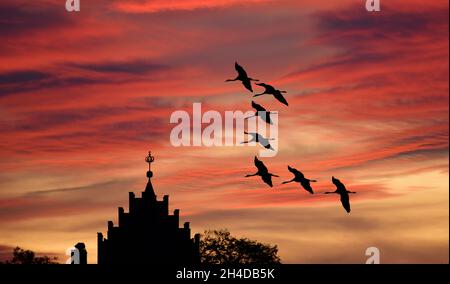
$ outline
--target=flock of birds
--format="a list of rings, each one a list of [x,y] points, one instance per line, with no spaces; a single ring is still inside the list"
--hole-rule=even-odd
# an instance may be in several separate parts
[[[354,194],[357,192],[348,191],[343,183],[338,179],[333,176],[332,178],[332,182],[336,187],[336,191],[324,192],[324,194],[339,194],[342,205],[348,214],[351,212],[349,194]],[[315,193],[310,183],[318,181],[306,178],[302,172],[288,165],[288,169],[294,176],[291,180],[282,182],[282,184],[296,182],[300,184],[302,188],[311,194]],[[279,177],[279,176],[269,172],[269,171],[265,164],[255,156],[254,163],[257,169],[256,173],[247,175],[244,177],[260,176],[263,181],[271,187],[273,188],[272,177]],[[248,90],[253,93],[252,82],[259,82],[259,80],[249,77],[243,67],[236,62],[235,64],[235,68],[238,74],[235,79],[229,79],[224,82],[241,81],[244,87]],[[279,102],[287,106],[289,105],[283,95],[287,91],[281,91],[270,85],[263,83],[255,83],[265,89],[262,93],[254,95],[254,97],[265,95],[271,95]],[[252,108],[256,110],[254,117],[260,117],[265,122],[272,125],[273,123],[270,117],[270,112],[260,105],[252,101]],[[253,133],[243,132],[251,137],[251,139],[242,143],[256,142],[261,144],[264,148],[273,150],[272,146],[270,145],[269,140],[258,133]]]

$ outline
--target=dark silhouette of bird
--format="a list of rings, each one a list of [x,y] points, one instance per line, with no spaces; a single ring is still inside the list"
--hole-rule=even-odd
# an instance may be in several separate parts
[[[281,183],[284,184],[292,182],[296,182],[300,183],[303,188],[307,191],[312,194],[314,194],[313,190],[310,184],[310,182],[316,182],[316,180],[311,180],[304,177],[304,174],[296,169],[289,166],[288,165],[288,170],[292,173],[294,174],[294,178],[292,180],[283,182]]]
[[[260,96],[265,94],[272,95],[280,102],[287,106],[288,106],[288,102],[287,101],[282,94],[284,93],[288,93],[285,91],[281,91],[277,89],[270,85],[263,83],[258,83],[255,85],[261,86],[265,88],[265,91],[262,93],[254,95],[254,97]]]
[[[278,177],[280,176],[270,173],[269,174],[267,167],[262,163],[264,162],[260,161],[255,155],[254,162],[254,163],[256,167],[258,170],[255,174],[251,174],[244,176],[246,177],[250,177],[259,175],[260,177],[261,175],[262,180],[271,187],[273,187],[272,180],[272,176],[274,177]]]
[[[256,110],[255,115],[248,117],[244,118],[246,119],[253,118],[251,117],[259,116],[262,120],[271,125],[273,124],[273,123],[270,117],[271,112],[267,111],[265,108],[258,104],[253,101],[252,102],[252,107]]]
[[[253,137],[249,140],[241,142],[241,144],[253,142],[256,142],[263,146],[264,148],[269,149],[274,151],[273,147],[270,145],[269,140],[276,140],[273,138],[268,139],[257,133],[249,133],[244,131],[245,134],[252,136]]]
[[[248,77],[247,73],[246,72],[242,66],[240,66],[236,61],[235,64],[235,68],[238,73],[238,76],[234,79],[229,79],[224,82],[237,81],[241,81],[245,88],[249,90],[251,92],[253,92],[251,81],[259,81],[259,80]]]
[[[333,176],[332,179],[333,185],[334,183],[337,188],[336,191],[330,192],[325,192],[325,194],[331,194],[335,193],[340,195],[340,199],[343,206],[347,213],[350,213],[351,209],[350,206],[349,197],[349,193],[354,194],[357,192],[352,192],[347,190],[344,184],[338,179]]]

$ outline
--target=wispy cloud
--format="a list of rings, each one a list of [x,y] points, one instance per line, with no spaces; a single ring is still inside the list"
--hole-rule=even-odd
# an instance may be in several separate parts
[[[352,1],[89,1],[83,13],[74,17],[66,14],[59,1],[50,0],[43,2],[11,1],[0,4],[2,44],[0,48],[0,157],[0,243],[13,244],[16,240],[40,250],[47,247],[58,252],[82,239],[94,248],[96,231],[104,230],[105,220],[116,217],[116,206],[126,206],[128,191],[141,192],[146,181],[143,157],[149,147],[157,155],[154,183],[158,195],[171,194],[171,206],[182,209],[197,230],[228,225],[236,233],[279,244],[282,257],[289,262],[361,262],[360,250],[370,242],[380,244],[387,251],[386,262],[406,262],[405,253],[411,253],[411,262],[439,262],[446,256],[443,249],[448,238],[448,216],[440,212],[449,208],[442,202],[448,200],[448,92],[448,3],[398,0],[386,2],[383,13],[370,14]],[[253,76],[288,91],[289,108],[284,108],[266,96],[257,100],[268,109],[280,111],[280,150],[278,156],[266,161],[271,170],[280,175],[271,191],[258,180],[243,177],[254,170],[252,160],[257,148],[173,148],[169,142],[171,112],[181,109],[191,112],[192,102],[202,102],[205,110],[250,110],[250,95],[242,91],[241,85],[222,82],[234,74],[233,64],[237,59]],[[355,211],[349,216],[343,214],[337,197],[319,194],[331,188],[330,175],[339,176],[349,188],[359,193],[351,198]],[[297,167],[318,180],[315,196],[305,194],[295,185],[280,185],[281,181],[289,179],[288,164]],[[359,244],[349,257],[343,247],[333,248],[335,234]],[[27,235],[39,236],[39,243],[26,240]],[[386,237],[383,231],[395,231],[392,237]],[[437,256],[425,253],[427,245]]]
[[[158,1],[140,0],[133,0],[125,3],[117,1],[113,4],[117,9],[124,12],[133,13],[154,13],[164,11],[189,10],[203,9],[208,8],[218,8],[246,4],[251,5],[263,2],[268,2],[271,0],[247,0],[243,1],[233,0],[219,0],[215,1],[199,0],[189,0],[179,1],[181,0],[170,1],[156,0]]]

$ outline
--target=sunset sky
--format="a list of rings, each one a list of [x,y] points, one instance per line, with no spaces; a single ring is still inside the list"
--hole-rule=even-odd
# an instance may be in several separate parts
[[[381,13],[367,13],[364,0],[216,0],[81,0],[81,13],[67,13],[64,0],[1,0],[0,8],[0,260],[7,258],[15,245],[57,257],[63,263],[65,250],[78,242],[86,242],[90,264],[97,260],[96,232],[106,232],[108,219],[117,222],[117,206],[128,208],[128,191],[139,193],[145,189],[147,164],[143,161],[149,149],[155,156],[153,185],[158,196],[170,195],[170,210],[181,208],[182,222],[190,220],[193,233],[211,229],[228,228],[233,234],[277,245],[283,263],[365,263],[365,249],[374,245],[381,250],[381,263],[449,263],[449,1],[383,0]],[[173,147],[170,142],[170,115],[177,110],[192,112],[192,103],[201,102],[204,111],[251,110],[251,94],[237,82],[227,83],[223,81],[235,76],[234,61],[243,65],[251,76],[287,91],[288,108],[267,95],[255,99],[267,109],[279,111],[279,151],[276,157],[262,159],[272,172],[279,175],[272,190],[258,178],[243,178],[254,171],[253,158],[259,151],[259,147]],[[310,195],[296,184],[280,185],[291,177],[286,165],[292,165],[318,181],[314,188],[317,194]],[[352,213],[346,214],[337,196],[320,194],[334,188],[330,179],[334,174],[356,195],[351,195]]]

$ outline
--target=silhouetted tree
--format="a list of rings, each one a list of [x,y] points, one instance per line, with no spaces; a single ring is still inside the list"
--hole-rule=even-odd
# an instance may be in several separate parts
[[[205,231],[200,240],[200,252],[202,264],[227,264],[231,265],[236,264],[257,264],[261,265],[274,264],[279,264],[281,260],[278,255],[278,249],[276,245],[265,244],[245,238],[237,238],[231,235],[229,231],[224,229],[220,230],[209,230]]]
[[[16,247],[13,251],[13,255],[12,259],[5,262],[5,264],[59,264],[56,262],[57,258],[58,257],[53,257],[45,256],[37,257],[33,251],[21,249],[20,247]]]

